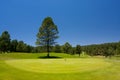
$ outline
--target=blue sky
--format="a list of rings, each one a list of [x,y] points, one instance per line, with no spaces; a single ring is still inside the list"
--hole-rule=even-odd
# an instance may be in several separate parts
[[[113,42],[120,41],[120,0],[0,0],[0,35],[3,31],[7,30],[10,34],[11,35],[11,39],[23,40],[26,43],[35,46],[36,36],[37,33],[40,26],[42,22],[45,17],[49,16],[53,18],[54,22],[58,27],[59,31],[59,39],[55,40],[59,43],[57,44],[65,44],[63,43],[68,42],[74,46],[77,44],[83,45],[96,44],[109,42]]]

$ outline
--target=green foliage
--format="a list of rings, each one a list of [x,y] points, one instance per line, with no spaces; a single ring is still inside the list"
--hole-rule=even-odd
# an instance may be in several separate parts
[[[61,50],[61,46],[58,44],[54,46],[54,52],[59,53],[63,52]]]
[[[67,42],[63,45],[62,49],[63,47],[63,52],[69,54],[71,53],[72,46]]]
[[[26,44],[22,41],[12,40],[10,38],[10,33],[9,35],[8,31],[4,31],[0,37],[0,53],[11,52],[32,52],[33,48],[33,47]]]
[[[54,44],[55,44],[55,39],[59,38],[58,37],[58,31],[57,27],[54,23],[51,17],[46,17],[43,21],[41,27],[40,26],[39,31],[37,35],[37,39],[36,44],[41,46],[45,46],[47,48],[48,56],[49,56],[50,47]]]
[[[71,53],[73,55],[75,55],[76,51],[74,46],[73,48],[72,46],[70,54]]]
[[[76,47],[71,47],[73,46],[69,44],[71,43],[66,42],[63,46],[61,46],[58,44],[54,46],[53,44],[56,43],[53,41],[59,37],[57,36],[58,32],[57,27],[52,20],[52,18],[48,17],[44,19],[42,24],[39,30],[39,33],[37,34],[38,38],[38,41],[37,41],[39,44],[39,46],[35,47],[28,45],[22,41],[12,40],[10,38],[10,33],[9,35],[8,31],[4,31],[0,37],[0,53],[15,52],[21,52],[34,53],[53,52],[60,53],[64,52],[62,53],[73,54],[79,54],[80,56],[81,52],[85,52],[87,55],[94,56],[99,56],[97,55],[108,57],[120,55],[120,42],[108,43],[101,44],[89,45],[84,46],[76,45]],[[47,39],[48,33],[50,33],[48,38]],[[46,26],[49,25],[50,27]],[[41,41],[43,42],[39,43]],[[48,45],[47,43],[48,43],[50,44]],[[49,41],[47,42],[45,41]]]
[[[119,51],[120,51],[119,42],[114,42],[116,43],[108,43],[100,44],[92,45],[82,46],[82,50],[86,52],[87,54],[92,56],[99,55],[107,57],[110,57],[115,55],[119,55],[120,54]]]
[[[116,55],[120,55],[120,42],[118,42],[116,50]]]
[[[9,52],[10,50],[10,33],[9,35],[8,31],[4,31],[1,36],[0,39],[0,51],[3,52]]]
[[[30,46],[26,44],[22,41],[19,41],[16,47],[16,52],[32,52],[32,49],[34,49]]]
[[[12,52],[16,52],[18,50],[16,50],[18,43],[18,41],[16,40],[12,40],[11,43],[11,50]]]
[[[76,47],[76,53],[79,54],[80,57],[81,51],[82,53],[81,47],[82,46],[78,45]]]
[[[112,57],[110,56],[114,55],[114,51],[112,47],[111,46],[108,50],[109,55],[108,56]]]
[[[16,48],[17,52],[21,52],[24,51],[25,47],[24,46],[24,42],[23,41],[19,41],[17,47]]]

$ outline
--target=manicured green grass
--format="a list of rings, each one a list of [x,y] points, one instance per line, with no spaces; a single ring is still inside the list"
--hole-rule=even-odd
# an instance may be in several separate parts
[[[47,53],[9,53],[5,54],[0,54],[0,59],[35,59],[46,58]],[[51,55],[54,59],[54,57],[57,58],[79,58],[79,56],[72,55],[60,53],[50,53],[50,57]]]
[[[70,55],[66,54],[60,54],[54,53],[50,54],[53,56],[57,56],[59,58],[51,59],[42,59],[40,58],[44,56],[47,54],[24,54],[18,53],[20,54],[9,53],[11,54],[0,54],[0,80],[120,80],[120,60],[118,59],[113,58],[109,59],[101,58],[94,58],[89,57],[84,58],[80,58],[77,56]]]
[[[101,59],[78,59],[72,58],[70,59],[30,59],[24,60],[26,59],[14,60],[6,60],[5,62],[9,65],[15,68],[27,71],[35,72],[44,73],[76,73],[80,72],[80,73],[82,72],[95,70],[111,66],[111,64]]]

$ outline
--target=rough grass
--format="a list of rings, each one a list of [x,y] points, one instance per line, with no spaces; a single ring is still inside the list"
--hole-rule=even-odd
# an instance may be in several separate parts
[[[68,55],[61,54],[54,54],[54,53],[52,54],[56,56],[59,55],[58,57],[62,57],[64,58],[60,58],[54,59],[58,62],[60,61],[58,60],[65,59],[66,57],[67,61],[69,57],[69,59],[71,59],[70,62],[73,62],[77,67],[77,64],[75,64],[74,60],[81,60],[79,61],[82,63],[78,65],[83,65],[84,70],[85,69],[87,69],[91,68],[91,70],[84,71],[83,69],[83,71],[79,71],[76,73],[72,72],[66,73],[48,73],[34,72],[34,70],[32,71],[28,71],[23,69],[19,69],[17,66],[17,68],[14,66],[9,64],[9,60],[10,61],[10,63],[12,58],[13,62],[18,60],[18,61],[21,65],[22,67],[22,64],[23,63],[19,62],[19,60],[22,60],[26,63],[27,62],[26,60],[34,62],[34,60],[36,63],[36,64],[34,63],[37,67],[37,62],[36,62],[37,61],[35,60],[40,61],[38,60],[41,55],[45,56],[47,54],[0,54],[0,80],[120,80],[120,59],[116,58],[118,59],[113,58],[109,59],[101,58],[81,58],[79,59],[79,57],[76,58],[76,56],[69,55],[70,56],[67,58],[67,57]],[[95,63],[98,65],[90,66],[90,64],[87,64],[87,62],[90,63]],[[53,59],[44,59],[47,60],[42,62],[44,62],[52,60],[53,60],[54,63],[54,61]],[[65,65],[62,63],[60,64],[58,65]],[[44,70],[47,67],[43,67]],[[8,61],[8,63],[5,62]],[[97,69],[93,69],[95,68],[97,68]],[[98,64],[100,63],[101,65]],[[89,66],[91,67],[86,67]],[[101,67],[99,68],[96,67]],[[65,56],[65,58],[63,57]],[[54,65],[56,64],[52,64]]]

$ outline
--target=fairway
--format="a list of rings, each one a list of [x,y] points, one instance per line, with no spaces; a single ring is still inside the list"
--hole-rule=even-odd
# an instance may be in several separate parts
[[[8,54],[0,54],[0,80],[120,80],[119,75],[120,77],[120,58],[118,57],[114,57],[110,59],[109,58],[99,57],[90,57],[80,55],[82,56],[80,57],[75,55],[71,55],[60,53],[51,53],[51,56],[55,56],[57,58],[49,58],[43,57],[47,54],[39,54],[33,53],[35,54],[19,53],[12,53]]]
[[[107,62],[106,62],[102,59],[94,59],[90,58],[86,59],[77,59],[73,58],[67,59],[69,58],[65,59],[67,58],[63,59],[26,59],[10,60],[6,60],[5,63],[12,67],[14,67],[14,68],[27,71],[41,73],[77,73],[89,71],[92,71],[100,69],[106,68],[110,66],[111,66],[111,64]]]

